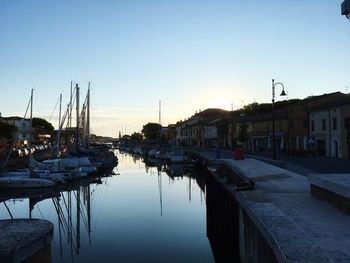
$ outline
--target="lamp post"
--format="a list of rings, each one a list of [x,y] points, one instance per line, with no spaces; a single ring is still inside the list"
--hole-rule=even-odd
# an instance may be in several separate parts
[[[350,0],[344,0],[342,4],[341,5],[341,11],[342,15],[345,15],[349,20],[350,18]]]
[[[280,95],[281,96],[286,96],[285,90],[284,89],[284,85],[280,82],[274,82],[274,79],[272,79],[272,146],[273,160],[277,159],[276,158],[275,138],[275,112],[274,108],[275,94],[275,86],[277,85],[281,85],[282,87],[282,91]]]

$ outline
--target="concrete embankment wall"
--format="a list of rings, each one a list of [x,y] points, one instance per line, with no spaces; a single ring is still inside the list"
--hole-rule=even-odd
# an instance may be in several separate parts
[[[234,259],[239,259],[239,235],[238,237],[239,229],[239,207],[236,200],[230,191],[226,191],[218,181],[211,176],[208,176],[206,185],[207,217],[207,233],[213,252],[216,262],[223,262],[227,259],[231,259],[234,263]]]
[[[216,165],[214,169],[207,169],[210,173],[207,185],[207,197],[208,237],[214,251],[214,255],[218,262],[350,262],[350,253],[349,249],[350,239],[349,235],[350,231],[349,215],[329,202],[321,201],[310,194],[310,182],[305,176],[253,159],[238,161],[231,159],[223,159],[209,162]],[[324,175],[325,179],[335,181],[336,175]],[[326,181],[324,185],[329,186],[333,183]],[[225,255],[227,259],[222,259],[221,255]],[[344,179],[344,175],[338,176]]]
[[[278,262],[272,248],[259,231],[254,220],[249,216],[236,197],[237,192],[234,188],[233,184],[227,184],[227,180],[232,181],[232,177],[236,177],[236,181],[243,181],[238,175],[230,174],[231,179],[228,179],[227,174],[222,177],[212,174],[208,177],[207,184],[207,234],[212,247],[216,262],[270,262],[268,263]]]

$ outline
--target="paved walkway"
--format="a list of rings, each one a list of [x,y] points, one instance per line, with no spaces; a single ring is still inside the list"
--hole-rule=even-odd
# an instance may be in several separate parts
[[[286,169],[292,169],[294,168],[302,170],[301,174],[305,175],[305,171],[307,173],[350,173],[350,160],[342,159],[338,158],[322,157],[297,157],[283,156],[279,155],[281,156],[277,156],[277,159],[282,161],[286,163]],[[250,155],[252,157],[263,157],[272,160],[271,153],[258,153]]]
[[[350,173],[350,160],[336,158],[322,157],[293,157],[277,155],[277,160],[272,160],[272,155],[269,151],[265,153],[244,154],[247,156],[245,157],[253,158],[278,166],[297,173],[303,175],[307,175],[313,173]],[[198,152],[207,159],[211,160],[220,159],[224,159],[233,158],[234,154],[232,150],[220,149],[218,154],[218,149],[208,148],[192,148]]]
[[[349,250],[350,242],[350,232],[349,215],[337,209],[333,205],[315,198],[310,194],[310,182],[303,176],[257,160],[247,158],[241,162],[231,159],[222,160],[234,173],[243,175],[255,183],[255,190],[239,191],[234,193],[237,200],[272,248],[277,258],[284,262],[350,262],[350,254]],[[216,176],[217,180],[221,182],[225,188],[232,191],[233,187],[225,179]]]

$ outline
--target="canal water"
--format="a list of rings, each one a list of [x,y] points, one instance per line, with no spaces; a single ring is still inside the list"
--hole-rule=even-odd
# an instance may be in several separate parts
[[[79,184],[63,187],[54,191],[50,190],[16,191],[9,193],[0,190],[2,200],[8,194],[8,200],[0,204],[0,219],[19,218],[36,218],[50,220],[54,225],[54,235],[51,248],[52,262],[214,262],[213,254],[207,237],[206,224],[206,205],[205,176],[192,168],[185,168],[181,166],[173,166],[161,165],[125,154],[116,152],[119,160],[118,166],[112,170],[113,175],[99,179],[83,180]]]

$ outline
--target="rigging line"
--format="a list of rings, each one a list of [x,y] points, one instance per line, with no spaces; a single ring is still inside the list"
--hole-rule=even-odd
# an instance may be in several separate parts
[[[58,98],[58,99],[55,106],[54,107],[54,108],[49,118],[49,123],[54,113],[59,102],[60,98]]]
[[[68,208],[64,195],[62,195],[62,198],[66,209],[69,214],[68,209]]]
[[[11,155],[12,155],[13,149],[16,143],[16,141],[13,141],[11,148],[7,157],[2,167],[3,170],[7,164],[7,162],[8,162]]]
[[[87,225],[88,225],[86,216],[85,215],[83,209],[84,211],[84,206],[81,206],[80,211],[81,217],[82,215],[83,222],[87,231],[88,228]],[[74,191],[73,194],[74,194],[76,199],[77,199],[76,193]],[[85,212],[87,212],[86,209],[85,207]]]
[[[25,112],[23,119],[25,119],[29,108],[31,102],[31,98],[30,98]]]
[[[67,227],[67,223],[64,217],[63,217],[59,208],[60,207],[58,203],[58,201],[53,198],[51,199],[53,200],[56,210],[57,214],[60,218],[60,220],[64,223],[61,225],[65,226],[61,229],[65,230],[65,228],[68,229]],[[66,232],[65,233],[67,236]]]
[[[43,215],[37,203],[36,206],[38,208],[39,212],[41,215],[42,219],[44,219]]]
[[[59,207],[59,201],[54,199],[55,198],[52,198],[57,214],[59,217],[62,223],[60,224],[62,224],[62,228],[66,237],[69,235],[68,230],[69,232],[65,218],[64,216],[62,221],[62,216],[63,216],[59,209],[60,205]],[[76,249],[76,247],[74,243],[74,242],[73,238],[71,241],[71,245],[75,247],[73,248]]]
[[[59,218],[58,217],[59,232],[59,236],[60,250],[60,257],[63,258],[63,253],[62,244],[62,240],[61,235],[62,237],[61,232],[61,222]]]
[[[88,224],[87,219],[84,213],[83,214],[84,210],[83,212],[81,208],[81,211],[80,211],[83,221],[85,227],[88,233]]]
[[[81,217],[82,215],[83,222],[87,231],[88,228],[87,225],[87,220],[84,213],[83,208],[84,210],[84,206],[81,206],[80,211]],[[74,194],[77,200],[77,197],[74,191]]]
[[[14,219],[11,212],[8,207],[5,201],[3,202],[12,220],[13,219]]]
[[[95,231],[98,224],[96,223],[98,222],[101,215],[102,206],[104,205],[106,199],[108,194],[109,194],[108,190],[110,189],[108,188],[107,187],[106,191],[102,191],[103,193],[101,199],[102,199],[101,204],[99,207],[99,209],[96,214],[95,221],[93,225],[92,233],[94,233],[94,231]],[[97,206],[97,202],[96,200],[96,204]]]

